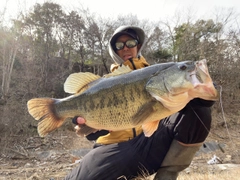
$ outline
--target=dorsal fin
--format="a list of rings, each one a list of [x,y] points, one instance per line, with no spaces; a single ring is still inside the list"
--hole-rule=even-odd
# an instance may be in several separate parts
[[[121,66],[120,66],[115,70],[111,73],[107,74],[102,77],[107,78],[114,76],[117,76],[123,74],[128,73],[132,71],[133,71],[129,66],[123,65]]]
[[[64,84],[64,91],[67,93],[73,94],[80,93],[88,89],[88,84],[102,77],[98,76],[100,75],[96,75],[92,73],[88,72],[81,72],[77,73],[74,73],[69,75],[69,76],[66,80]]]

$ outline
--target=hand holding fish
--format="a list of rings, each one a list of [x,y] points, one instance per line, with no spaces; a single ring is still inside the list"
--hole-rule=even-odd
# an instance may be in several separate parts
[[[73,123],[77,125],[73,128],[75,129],[77,134],[81,134],[77,132],[80,132],[81,128],[81,126],[85,124],[86,120],[84,118],[80,117],[74,117],[72,120]]]
[[[73,119],[76,120],[72,123],[77,124],[85,124],[86,120],[84,118],[80,117],[77,117]]]

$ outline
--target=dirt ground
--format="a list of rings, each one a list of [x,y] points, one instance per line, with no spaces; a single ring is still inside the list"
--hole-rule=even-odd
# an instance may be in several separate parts
[[[1,136],[0,143],[1,152],[0,161],[0,180],[40,180],[44,179],[53,180],[59,180],[64,178],[68,172],[77,165],[76,160],[81,159],[92,146],[93,143],[88,141],[82,137],[76,136],[75,132],[67,130],[65,131],[58,130],[45,138],[41,138],[37,135],[25,137],[20,135],[8,136]],[[228,127],[229,128],[223,127],[217,129],[212,129],[206,142],[215,142],[220,145],[216,150],[208,152],[198,152],[189,168],[180,173],[179,179],[187,179],[188,175],[192,179],[219,179],[219,173],[224,173],[233,180],[239,176],[234,175],[231,177],[234,172],[240,172],[240,140],[240,124]],[[221,159],[222,164],[214,165],[209,165],[207,162],[215,155]],[[205,178],[207,172],[208,176],[213,175],[211,178]],[[152,179],[152,177],[148,177],[147,179]]]

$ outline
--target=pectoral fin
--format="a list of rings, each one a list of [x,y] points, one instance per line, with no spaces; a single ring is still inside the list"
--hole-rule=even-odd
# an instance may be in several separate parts
[[[143,105],[133,117],[131,123],[135,126],[143,124],[150,115],[155,112],[154,105],[157,103],[154,101],[152,101],[148,103]]]
[[[142,125],[142,128],[144,133],[146,137],[149,137],[157,130],[160,120],[156,120],[158,121],[153,121]]]

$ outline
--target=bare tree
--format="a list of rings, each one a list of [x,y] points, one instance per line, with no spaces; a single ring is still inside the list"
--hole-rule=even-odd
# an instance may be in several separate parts
[[[18,43],[13,32],[8,32],[2,29],[0,31],[0,37],[2,37],[2,39],[0,45],[0,59],[1,64],[2,76],[1,93],[2,93],[1,97],[4,101],[5,100],[8,94],[10,86],[12,73],[17,51],[18,49]]]
[[[65,54],[67,54],[67,58],[69,65],[69,69],[72,69],[74,60],[74,52],[78,51],[76,53],[80,55],[76,57],[83,63],[84,63],[84,50],[83,37],[84,39],[83,33],[85,30],[85,23],[82,17],[75,11],[71,11],[70,13],[65,15],[61,25],[62,29],[59,29],[58,33],[59,35],[59,39],[61,47],[60,53],[61,58],[65,58]],[[67,53],[64,52],[68,51],[67,52]]]
[[[43,85],[47,87],[48,76],[49,70],[49,62],[51,58],[51,57],[55,55],[55,52],[59,50],[56,39],[57,34],[55,33],[59,30],[59,25],[63,16],[63,13],[60,5],[46,2],[43,5],[37,4],[34,7],[33,12],[30,13],[21,20],[23,22],[22,24],[22,28],[24,28],[26,33],[27,32],[31,32],[33,34],[32,39],[33,37],[33,45],[32,49],[34,49],[36,57],[35,60],[36,62],[37,60],[40,66],[40,71],[39,73],[42,78],[42,81]]]

